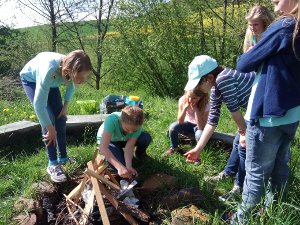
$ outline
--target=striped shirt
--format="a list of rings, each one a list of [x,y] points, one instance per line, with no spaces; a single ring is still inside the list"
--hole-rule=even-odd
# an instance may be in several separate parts
[[[242,107],[246,107],[248,102],[249,97],[251,92],[252,85],[254,81],[256,73],[254,72],[246,73],[242,73],[238,71],[229,68],[225,68],[216,78],[216,85],[211,89],[210,102],[210,108],[209,115],[207,123],[213,126],[217,126],[220,116],[222,103],[224,102],[230,112],[234,112],[238,111]]]

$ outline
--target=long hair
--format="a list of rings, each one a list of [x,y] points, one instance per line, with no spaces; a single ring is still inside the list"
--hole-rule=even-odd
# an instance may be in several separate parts
[[[90,71],[92,70],[92,66],[90,58],[83,50],[76,50],[71,52],[63,58],[62,63],[62,69],[68,69],[70,72],[71,73],[66,75],[71,76],[74,78],[76,78],[80,72],[86,71]]]
[[[271,24],[274,19],[274,18],[270,11],[265,6],[257,5],[253,7],[252,7],[246,15],[245,18],[248,22],[248,20],[253,20],[258,19],[263,21],[265,27],[264,27],[265,29]]]
[[[299,62],[300,60],[300,59],[296,51],[296,39],[299,38],[298,33],[299,33],[300,23],[299,24],[300,16],[300,0],[293,0],[297,2],[297,8],[292,12],[291,13],[297,20],[294,30],[293,35],[293,40],[292,45],[295,56]]]
[[[209,101],[209,95],[208,93],[204,93],[199,90],[200,89],[195,88],[191,90],[185,92],[184,98],[185,102],[188,101],[188,94],[191,93],[197,96],[197,97],[201,97],[200,98],[198,102],[197,105],[196,105],[200,112],[204,112],[207,105]]]

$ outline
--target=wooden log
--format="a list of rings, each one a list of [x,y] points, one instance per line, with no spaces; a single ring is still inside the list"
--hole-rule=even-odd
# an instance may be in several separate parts
[[[77,199],[77,201],[73,200],[73,201],[77,203],[79,198],[78,195],[80,195],[83,190],[86,183],[88,179],[88,175],[87,177],[86,174],[82,180],[79,185],[78,185],[68,194],[68,198],[73,199],[73,198]]]
[[[116,190],[120,190],[120,187],[118,186],[112,182],[101,176],[92,170],[88,168],[87,168],[85,172],[88,175],[92,177],[96,178],[110,187]],[[91,161],[88,163],[92,163]]]
[[[98,180],[95,177],[91,176],[91,180],[92,182],[93,188],[95,192],[96,199],[101,216],[103,224],[104,225],[110,225],[110,224],[107,213],[103,199],[103,197],[100,189]],[[93,171],[94,169],[92,161],[89,161],[87,164],[89,170]]]

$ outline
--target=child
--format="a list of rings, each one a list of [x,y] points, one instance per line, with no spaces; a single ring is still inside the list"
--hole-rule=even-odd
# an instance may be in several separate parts
[[[164,153],[166,155],[172,154],[179,151],[178,144],[179,146],[178,134],[182,133],[185,134],[194,134],[197,142],[200,138],[203,129],[206,123],[209,109],[208,98],[208,94],[204,94],[197,89],[186,91],[184,95],[179,99],[178,106],[178,112],[177,121],[171,124],[168,130],[168,133],[170,138],[171,148]]]
[[[245,37],[244,42],[243,48],[243,52],[246,52],[252,48],[260,39],[262,34],[274,19],[272,15],[266,7],[258,5],[259,6],[255,6],[251,9],[250,9],[245,18],[248,22],[248,26]]]
[[[261,39],[252,49],[240,57],[237,64],[237,68],[241,71],[249,71],[258,70],[258,75],[253,86],[247,109],[246,116],[250,119],[250,124],[247,128],[246,174],[242,196],[243,201],[238,210],[238,218],[241,223],[248,221],[246,215],[254,206],[260,202],[266,190],[267,184],[271,184],[271,188],[267,190],[266,208],[270,205],[272,199],[285,194],[289,175],[290,146],[296,132],[300,118],[300,78],[299,74],[300,68],[300,63],[299,59],[300,51],[300,41],[298,32],[299,28],[299,14],[300,0],[277,0],[272,2],[275,4],[275,11],[280,11],[285,15],[275,22],[266,30]]]
[[[62,182],[66,181],[66,176],[60,165],[62,163],[66,163],[67,159],[66,142],[66,131],[67,107],[74,93],[74,85],[81,84],[87,81],[89,75],[92,68],[91,62],[89,57],[83,50],[77,50],[65,55],[53,52],[44,52],[40,53],[26,64],[20,73],[22,84],[26,94],[34,108],[36,114],[42,128],[43,136],[43,140],[47,149],[49,162],[48,163],[47,171],[54,182]],[[63,105],[59,86],[63,84],[67,86]],[[58,158],[57,155],[57,149],[58,151]]]
[[[238,131],[233,146],[233,150],[238,158],[238,147],[240,142],[245,152],[245,142],[246,123],[240,110],[241,107],[245,107],[247,104],[251,89],[255,76],[254,72],[247,73],[245,74],[235,70],[218,66],[216,60],[206,55],[196,56],[189,66],[189,80],[185,88],[185,90],[196,88],[204,93],[208,93],[211,89],[210,102],[210,107],[208,119],[200,139],[194,149],[191,150],[184,154],[187,158],[187,162],[194,162],[198,160],[200,152],[202,151],[215,130],[218,123],[222,103],[225,103],[238,127]],[[238,189],[234,191],[240,191],[242,187],[242,182],[238,182]],[[237,171],[228,171],[228,175],[233,176]]]
[[[219,198],[220,200],[224,201],[229,199],[233,195],[237,192],[241,191],[243,186],[244,178],[246,174],[244,161],[246,156],[245,149],[240,146],[237,140],[234,141],[234,146],[232,150],[229,158],[225,167],[223,171],[216,176],[211,177],[207,177],[206,180],[215,181],[219,181],[224,179],[228,177],[234,176],[236,173],[236,180],[234,186],[230,192]],[[244,45],[244,52],[246,52],[252,48],[259,40],[262,34],[274,19],[270,12],[266,7],[258,5],[250,9],[245,18],[248,22],[248,27],[245,38]],[[241,163],[239,162],[241,158]]]
[[[146,150],[152,140],[151,136],[147,132],[143,132],[141,127],[144,121],[144,114],[142,109],[136,106],[129,106],[124,107],[121,112],[115,112],[111,114],[106,118],[104,122],[100,127],[97,134],[97,138],[101,153],[104,155],[106,160],[110,163],[112,167],[116,169],[120,177],[125,178],[131,179],[139,174],[137,172],[132,166],[132,161],[135,145],[136,147],[136,156],[140,158],[147,157]]]

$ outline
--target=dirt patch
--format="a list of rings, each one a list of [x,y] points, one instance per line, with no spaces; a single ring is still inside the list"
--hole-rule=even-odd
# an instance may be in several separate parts
[[[173,185],[171,182],[158,182],[158,178],[167,177],[169,181],[174,180],[171,176],[164,174],[157,174],[140,184],[138,184],[132,191],[138,200],[139,210],[132,208],[124,207],[123,200],[119,201],[120,208],[117,211],[104,196],[105,207],[109,218],[110,224],[115,225],[125,225],[129,224],[121,214],[120,211],[124,210],[130,213],[139,224],[144,225],[156,225],[164,223],[166,219],[176,218],[181,220],[180,217],[172,215],[171,210],[182,206],[182,201],[188,204],[193,204],[195,201],[204,200],[201,190],[196,188],[192,188],[177,190],[173,190],[172,195],[164,196],[163,190]],[[83,175],[80,175],[63,184],[53,184],[44,182],[33,185],[33,188],[38,191],[39,200],[28,200],[20,199],[16,203],[15,208],[18,208],[18,211],[26,211],[26,213],[21,213],[14,218],[14,221],[19,224],[36,225],[34,224],[65,225],[77,224],[74,218],[79,219],[80,217],[81,210],[76,211],[71,215],[67,207],[65,195],[67,195],[82,181]],[[95,199],[93,206],[86,223],[87,225],[102,224],[101,215]],[[78,206],[84,209],[85,203],[82,197],[78,202]],[[155,188],[145,189],[143,187],[148,187],[154,180]],[[144,215],[137,215],[140,213],[145,213]],[[144,217],[146,220],[140,220]],[[167,209],[160,208],[162,207]]]

